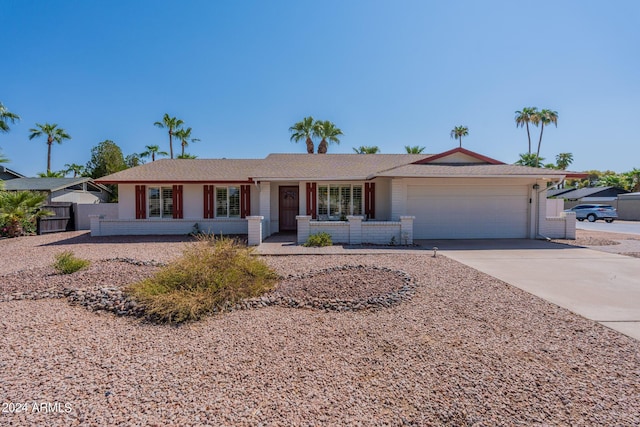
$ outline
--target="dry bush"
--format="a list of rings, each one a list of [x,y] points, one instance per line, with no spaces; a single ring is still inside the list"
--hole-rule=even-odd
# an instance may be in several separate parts
[[[278,277],[260,258],[252,255],[252,250],[232,239],[208,237],[204,236],[196,244],[188,246],[181,257],[160,270],[155,276],[137,283],[127,288],[127,292],[144,307],[149,317],[158,322],[180,322],[196,320],[218,308],[223,309],[244,298],[256,297],[273,288]]]

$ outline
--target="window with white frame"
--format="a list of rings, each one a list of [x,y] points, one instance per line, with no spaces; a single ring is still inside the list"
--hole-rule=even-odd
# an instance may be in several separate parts
[[[173,218],[173,187],[148,187],[148,218]]]
[[[230,187],[216,187],[215,199],[216,207],[216,217],[240,217],[240,187],[228,186]]]
[[[339,184],[318,185],[317,195],[318,199],[318,215],[319,219],[328,219],[337,220],[342,219],[348,215],[362,215],[363,209],[363,190],[362,185]]]

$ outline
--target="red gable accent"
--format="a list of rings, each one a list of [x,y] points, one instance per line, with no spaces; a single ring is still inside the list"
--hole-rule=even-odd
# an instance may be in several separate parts
[[[504,163],[499,161],[461,147],[458,147],[451,150],[431,156],[421,160],[415,162],[412,164],[425,164],[433,162],[435,160],[457,153],[461,153],[480,160],[486,163],[491,164],[499,165]]]

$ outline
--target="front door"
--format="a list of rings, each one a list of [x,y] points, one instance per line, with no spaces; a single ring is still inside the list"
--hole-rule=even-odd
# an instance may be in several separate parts
[[[279,231],[297,231],[297,224],[296,217],[299,213],[299,187],[295,186],[279,186]]]

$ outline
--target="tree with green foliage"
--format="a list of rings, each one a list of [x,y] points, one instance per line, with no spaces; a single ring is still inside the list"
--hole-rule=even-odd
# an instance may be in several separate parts
[[[573,161],[573,157],[572,153],[559,153],[556,157],[556,168],[560,170],[566,170]]]
[[[139,166],[139,165],[144,164],[144,160],[142,160],[142,155],[137,153],[133,153],[128,155],[125,158],[125,163],[128,168]]]
[[[459,147],[462,147],[462,137],[468,136],[468,127],[464,126],[456,126],[451,130],[450,135],[452,139],[459,139]]]
[[[426,147],[414,146],[408,146],[408,145],[404,147],[406,151],[407,154],[422,154]]]
[[[177,156],[177,159],[196,159],[197,157],[197,156],[192,154],[186,153],[185,153]]]
[[[93,178],[99,178],[128,168],[127,167],[122,152],[119,146],[110,140],[106,140],[91,149],[91,158],[86,167],[86,172]]]
[[[340,142],[339,136],[343,135],[343,133],[333,122],[326,120],[328,121],[316,121],[314,127],[315,133],[321,140],[318,146],[317,154],[326,154],[328,150],[328,144],[331,143],[339,144]]]
[[[73,163],[72,163],[70,164],[65,164],[64,167],[65,167],[64,172],[65,176],[68,173],[73,173],[73,178],[75,178],[78,176],[82,176],[85,172],[85,166]]]
[[[0,163],[6,163],[10,162],[9,158],[8,158],[1,153],[3,152],[0,152]]]
[[[515,115],[516,127],[526,127],[528,139],[528,154],[531,154],[531,139],[530,132],[529,123],[534,123],[537,119],[537,107],[526,107],[519,111],[515,111],[516,117]]]
[[[191,137],[192,127],[185,128],[179,129],[175,132],[175,136],[181,141],[181,156],[185,156],[185,147],[187,147],[190,142],[197,142],[201,139]]]
[[[534,118],[535,122],[540,124],[541,128],[537,149],[536,156],[539,157],[544,128],[546,124],[547,125],[553,123],[557,128],[558,113],[555,111],[544,109],[535,114]],[[536,167],[540,162],[538,160]]]
[[[47,171],[45,172],[39,172],[37,175],[42,178],[63,178],[65,175],[65,171]]]
[[[537,167],[538,162],[544,160],[544,158],[537,158],[536,154],[530,153],[521,153],[523,154],[519,154],[520,159],[514,163],[516,165],[533,167]]]
[[[61,144],[62,141],[71,139],[64,129],[58,128],[58,124],[51,124],[47,123],[43,124],[36,123],[36,127],[31,129],[30,130],[29,140],[45,135],[47,136],[47,143],[48,147],[47,158],[47,172],[51,171],[51,149],[54,142]]]
[[[315,122],[312,116],[307,116],[309,117],[304,117],[302,121],[296,123],[288,129],[292,134],[290,138],[291,141],[298,142],[302,140],[305,140],[308,154],[314,154],[315,148],[313,138],[317,137]]]
[[[171,117],[166,112],[162,121],[155,122],[154,125],[160,128],[165,128],[168,130],[170,149],[170,158],[173,159],[174,157],[174,153],[172,143],[172,138],[176,131],[179,130],[184,123],[183,120],[178,119],[175,117]]]
[[[4,191],[0,193],[0,224],[2,224],[1,233],[7,237],[17,237],[22,235],[29,231],[35,230],[36,221],[39,216],[53,215],[50,211],[40,209],[47,199],[46,194],[28,191],[18,191],[14,192]]]
[[[169,154],[165,151],[161,151],[158,145],[147,145],[146,147],[145,145],[146,151],[140,153],[140,157],[144,158],[151,157],[153,163],[154,160],[155,161],[156,156],[166,156]]]
[[[626,182],[625,188],[630,191],[635,192],[640,192],[640,169],[634,167],[631,171],[623,173],[624,178]]]
[[[357,148],[353,147],[353,151],[358,154],[375,154],[380,153],[380,150],[378,146],[361,146]]]
[[[9,123],[14,124],[15,122],[20,120],[20,116],[16,114],[11,112],[0,102],[0,132],[6,133],[10,131]]]

